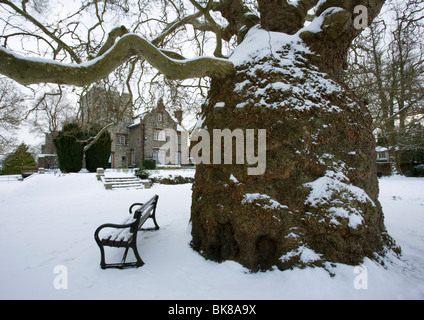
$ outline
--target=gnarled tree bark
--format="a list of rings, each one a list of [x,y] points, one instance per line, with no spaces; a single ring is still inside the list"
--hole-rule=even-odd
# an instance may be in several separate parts
[[[377,15],[384,1],[323,1],[311,26],[302,28],[307,12],[318,1],[298,1],[296,7],[283,0],[259,1],[262,30],[258,29],[248,34],[245,47],[241,45],[230,60],[240,60],[239,53],[256,43],[258,48],[247,55],[243,61],[236,63],[236,74],[213,82],[207,101],[203,106],[203,127],[213,137],[213,129],[266,129],[266,172],[262,175],[253,176],[247,173],[248,165],[232,165],[202,164],[197,167],[192,200],[192,246],[205,257],[216,261],[235,260],[254,271],[276,267],[286,269],[296,266],[323,265],[327,262],[358,264],[366,257],[372,258],[395,245],[384,227],[382,210],[378,200],[378,184],[376,170],[375,142],[371,129],[371,117],[366,107],[344,85],[343,76],[348,46],[359,32],[353,24],[355,4],[367,5],[369,23]]]

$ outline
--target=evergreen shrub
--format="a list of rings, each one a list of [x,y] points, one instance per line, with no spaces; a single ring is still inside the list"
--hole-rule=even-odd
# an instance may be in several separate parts
[[[142,161],[142,165],[144,169],[156,169],[156,161],[153,159],[145,159],[143,160]]]
[[[424,177],[424,164],[420,164],[412,168],[407,174],[407,176],[412,177]]]
[[[97,168],[107,168],[111,152],[111,146],[112,142],[110,134],[108,131],[105,131],[93,145],[86,151],[85,155],[86,165],[86,169],[91,172],[96,172]],[[87,132],[87,136],[91,136],[96,134],[100,130],[92,129]]]
[[[53,141],[56,148],[59,162],[59,167],[61,171],[66,173],[73,172],[78,172],[82,169],[83,148],[83,144],[79,141],[83,140],[84,136],[83,132],[80,128],[77,123],[70,123],[66,124]]]
[[[37,164],[32,156],[28,151],[29,147],[23,143],[18,146],[16,150],[10,154],[5,158],[1,172],[4,175],[8,175],[21,174],[21,167],[36,167]]]

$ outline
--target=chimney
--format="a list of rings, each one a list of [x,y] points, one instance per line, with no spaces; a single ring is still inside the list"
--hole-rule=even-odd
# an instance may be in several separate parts
[[[177,119],[179,124],[181,125],[182,121],[183,113],[184,112],[180,109],[174,112],[174,114],[175,118]]]
[[[157,106],[158,109],[164,109],[165,107],[163,100],[163,98],[159,98]]]

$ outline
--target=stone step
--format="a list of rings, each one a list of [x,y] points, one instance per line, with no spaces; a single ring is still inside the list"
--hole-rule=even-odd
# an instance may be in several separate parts
[[[119,185],[114,185],[113,184],[112,189],[143,189],[143,185],[141,184],[121,184]]]
[[[104,181],[126,181],[139,180],[138,178],[134,177],[119,177],[113,178],[115,177],[111,177],[107,178],[103,178]]]
[[[118,180],[104,180],[104,183],[111,183],[116,184],[125,183],[123,184],[130,183],[140,183],[141,181],[137,179],[127,180],[120,180],[116,179]]]
[[[142,189],[146,187],[148,187],[139,178],[135,177],[128,176],[122,177],[116,176],[118,177],[104,177],[102,178],[105,188],[110,190],[113,189]]]

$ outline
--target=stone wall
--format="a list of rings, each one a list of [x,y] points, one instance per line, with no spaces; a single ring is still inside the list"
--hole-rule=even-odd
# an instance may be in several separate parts
[[[128,168],[130,161],[130,153],[131,147],[129,141],[130,131],[129,126],[133,120],[127,117],[125,119],[116,125],[110,128],[109,131],[111,135],[112,141],[111,151],[114,156],[114,168]]]
[[[141,123],[137,125],[133,125],[129,127],[129,137],[128,141],[130,146],[130,154],[132,149],[133,150],[135,159],[135,167],[139,168],[140,167],[141,167],[143,156],[144,158],[144,127],[143,123]]]
[[[177,130],[177,124],[173,118],[166,110],[164,105],[161,99],[158,104],[157,108],[153,109],[150,113],[146,114],[143,120],[145,138],[144,143],[144,159],[154,159],[154,150],[158,150],[165,142],[162,136],[160,136],[158,132],[167,128]],[[159,163],[162,164],[167,164],[169,160],[169,153],[165,159],[165,163]],[[155,135],[155,131],[157,132]]]
[[[39,168],[50,169],[54,169],[59,168],[59,163],[58,158],[56,154],[40,154],[39,156],[38,154],[37,165]]]
[[[131,147],[129,141],[130,132],[129,127],[133,121],[132,106],[127,106],[130,96],[125,93],[121,94],[112,90],[107,90],[101,87],[93,87],[82,99],[82,108],[80,121],[82,125],[97,125],[102,127],[112,122],[117,122],[117,124],[109,128],[109,132],[112,140],[111,152],[112,154],[110,166],[116,168],[128,168],[131,160]]]

